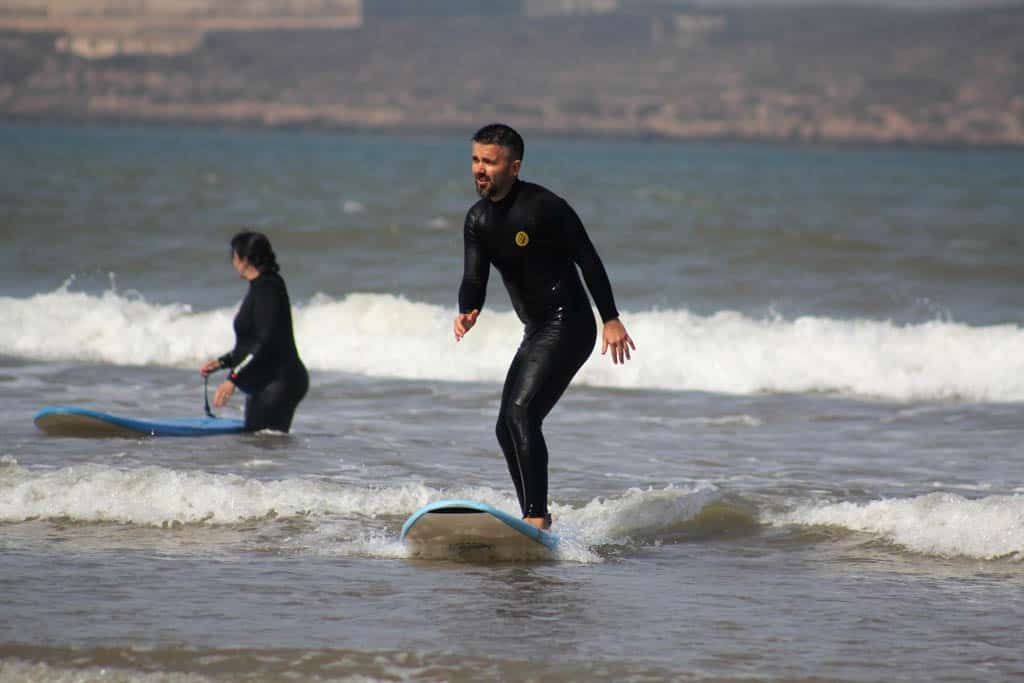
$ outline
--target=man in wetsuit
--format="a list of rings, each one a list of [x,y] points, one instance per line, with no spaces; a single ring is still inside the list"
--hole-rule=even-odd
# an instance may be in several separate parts
[[[597,330],[589,299],[577,271],[578,265],[603,321],[602,355],[610,348],[613,364],[625,363],[635,345],[619,319],[607,273],[577,214],[564,200],[543,187],[518,179],[525,146],[519,133],[504,124],[492,124],[479,129],[472,140],[472,171],[480,200],[468,210],[464,228],[464,273],[459,292],[459,312],[454,321],[454,334],[458,341],[474,326],[483,305],[491,264],[500,272],[516,312],[525,327],[524,336],[506,377],[495,431],[508,465],[525,521],[541,528],[550,528],[551,520],[547,507],[548,483],[548,452],[541,428],[543,421],[594,349]]]

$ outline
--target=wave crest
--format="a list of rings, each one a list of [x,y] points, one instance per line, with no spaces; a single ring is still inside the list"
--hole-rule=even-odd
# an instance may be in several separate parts
[[[935,401],[1024,402],[1024,328],[1011,324],[976,327],[943,320],[903,326],[888,321],[845,320],[817,317],[755,319],[729,310],[703,317],[684,310],[649,310],[622,315],[638,346],[632,362],[618,367],[596,352],[575,380],[589,386],[752,395],[767,393],[820,393],[901,401]],[[354,293],[337,299],[321,294],[295,307],[296,340],[303,358],[313,370],[419,380],[501,382],[523,331],[513,312],[485,310],[477,327],[458,344],[451,331],[453,310],[388,294]],[[196,312],[187,304],[158,305],[111,290],[99,295],[71,292],[65,288],[24,299],[0,297],[0,317],[9,322],[0,331],[0,355],[37,360],[192,367],[231,348],[233,308]]]

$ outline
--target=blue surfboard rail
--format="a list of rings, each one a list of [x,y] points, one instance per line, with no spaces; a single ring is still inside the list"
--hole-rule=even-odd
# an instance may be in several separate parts
[[[34,422],[39,428],[52,433],[71,434],[90,421],[97,429],[121,430],[144,436],[204,436],[244,432],[244,421],[240,419],[210,417],[153,419],[125,417],[74,406],[55,406],[42,409],[35,415]],[[88,427],[84,427],[84,431],[88,431]]]
[[[485,503],[478,501],[459,499],[437,501],[426,505],[412,514],[404,524],[400,536],[400,540],[404,541],[409,531],[422,516],[435,512],[457,512],[461,510],[467,510],[489,514],[525,536],[539,543],[550,550],[555,550],[560,540],[556,534],[538,528],[506,512]]]

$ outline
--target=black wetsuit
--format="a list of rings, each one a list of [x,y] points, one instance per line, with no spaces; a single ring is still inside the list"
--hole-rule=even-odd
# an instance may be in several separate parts
[[[497,202],[482,198],[467,213],[464,230],[464,273],[459,292],[459,309],[462,314],[483,307],[491,263],[500,272],[518,316],[525,326],[524,338],[512,362],[505,381],[496,428],[497,437],[507,461],[524,517],[543,517],[547,515],[548,452],[541,429],[543,421],[594,349],[597,331],[589,300],[575,266],[579,266],[604,323],[618,317],[609,280],[603,265],[578,216],[564,200],[539,185],[517,180],[507,196]]]
[[[219,359],[222,366],[232,368],[231,379],[236,386],[247,394],[245,410],[245,426],[247,430],[272,429],[285,432],[289,431],[296,408],[307,392],[309,384],[308,373],[298,354],[294,339],[290,301],[284,280],[277,272],[263,272],[249,283],[249,289],[234,320],[236,340],[235,348]]]

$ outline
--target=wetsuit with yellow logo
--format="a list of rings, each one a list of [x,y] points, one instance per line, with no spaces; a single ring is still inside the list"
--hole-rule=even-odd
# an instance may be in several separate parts
[[[594,316],[579,274],[580,270],[604,323],[619,317],[607,273],[577,214],[563,199],[537,184],[516,180],[507,196],[497,202],[481,198],[467,213],[464,230],[464,273],[459,292],[459,311],[464,314],[483,307],[491,264],[500,272],[516,312],[526,331],[505,380],[496,428],[497,437],[507,461],[524,517],[547,516],[548,452],[541,428],[543,421],[594,349],[597,333]]]

